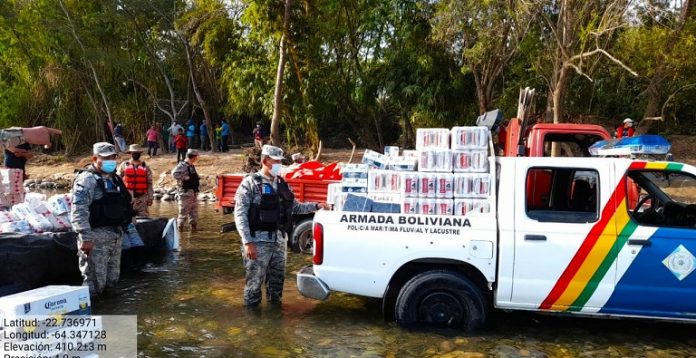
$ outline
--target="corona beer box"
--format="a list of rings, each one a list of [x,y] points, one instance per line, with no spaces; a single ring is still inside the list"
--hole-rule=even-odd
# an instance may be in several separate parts
[[[91,304],[88,286],[46,286],[40,288],[2,297],[0,297],[0,319],[9,319],[20,318],[24,316],[47,316],[70,315],[89,315],[91,312]]]

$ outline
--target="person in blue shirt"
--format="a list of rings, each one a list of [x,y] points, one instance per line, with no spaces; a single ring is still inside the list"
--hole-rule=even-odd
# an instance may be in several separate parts
[[[194,141],[196,129],[196,127],[195,123],[193,119],[189,119],[188,123],[187,121],[186,135],[188,138],[188,148],[190,149],[194,148],[195,143]]]
[[[206,151],[210,150],[210,146],[209,142],[207,125],[206,124],[203,120],[199,128],[200,132],[200,138],[201,148],[199,149]]]
[[[221,127],[221,146],[222,152],[226,152],[229,150],[228,146],[228,142],[230,134],[230,127],[226,120],[223,119]]]

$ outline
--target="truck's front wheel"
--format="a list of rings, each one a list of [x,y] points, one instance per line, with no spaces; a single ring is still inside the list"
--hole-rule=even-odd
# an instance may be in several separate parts
[[[426,325],[462,329],[467,332],[473,331],[483,325],[487,318],[487,306],[484,298],[479,288],[466,277],[456,272],[447,270],[433,270],[418,274],[406,283],[400,291],[395,306],[395,314],[397,323],[404,326]]]

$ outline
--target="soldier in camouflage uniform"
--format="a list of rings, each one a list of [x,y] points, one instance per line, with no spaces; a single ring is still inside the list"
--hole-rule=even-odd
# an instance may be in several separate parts
[[[242,252],[246,274],[246,283],[244,291],[244,304],[248,307],[257,307],[262,300],[262,286],[265,281],[267,301],[278,305],[281,301],[285,274],[287,235],[292,223],[292,214],[302,214],[309,213],[321,208],[327,208],[326,204],[297,202],[287,184],[280,176],[281,162],[283,158],[283,151],[279,148],[264,144],[261,157],[262,167],[258,172],[245,177],[237,190],[235,198],[235,222],[242,241]]]
[[[179,209],[178,224],[179,230],[183,230],[184,224],[187,219],[190,224],[192,232],[197,229],[198,209],[197,195],[198,195],[200,183],[200,178],[195,169],[194,163],[198,160],[199,152],[194,149],[189,149],[186,154],[186,159],[178,164],[172,173],[173,177],[177,180],[178,185],[179,201],[178,205]]]
[[[117,156],[115,147],[108,143],[102,142],[94,144],[93,151],[92,164],[78,174],[73,184],[72,192],[73,200],[71,211],[71,220],[73,228],[78,234],[78,244],[79,267],[84,279],[84,285],[89,286],[91,296],[98,296],[108,287],[112,287],[118,282],[120,270],[121,244],[125,228],[132,220],[131,197],[122,180],[115,173]]]

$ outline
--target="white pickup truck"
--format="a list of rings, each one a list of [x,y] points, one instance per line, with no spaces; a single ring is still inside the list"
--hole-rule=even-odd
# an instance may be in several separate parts
[[[401,325],[438,325],[473,330],[486,322],[491,308],[514,310],[569,312],[584,315],[696,320],[696,191],[696,168],[686,164],[611,158],[493,158],[495,180],[490,214],[470,214],[458,216],[322,211],[314,217],[314,265],[303,268],[297,275],[298,290],[306,297],[325,300],[332,290],[382,299],[385,317],[394,318]]]

